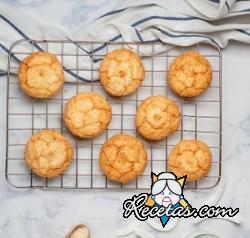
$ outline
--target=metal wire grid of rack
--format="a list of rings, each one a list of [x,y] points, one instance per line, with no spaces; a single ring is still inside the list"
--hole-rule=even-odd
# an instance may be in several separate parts
[[[185,187],[193,189],[208,189],[217,185],[221,176],[222,122],[222,82],[221,71],[222,59],[220,50],[205,43],[186,48],[174,47],[163,53],[156,53],[156,48],[163,44],[159,42],[142,43],[138,42],[95,42],[43,40],[45,41],[21,40],[12,45],[9,52],[7,92],[7,122],[6,145],[6,164],[5,173],[7,181],[13,186],[17,188],[103,189],[130,190],[149,190],[151,183],[151,172],[159,173],[167,169],[167,157],[170,151],[177,142],[182,139],[201,139],[209,145],[213,155],[212,167],[209,174],[201,180],[190,184]],[[144,142],[148,156],[148,164],[144,173],[135,180],[127,185],[123,185],[109,181],[100,170],[98,161],[99,151],[102,144],[112,135],[121,132],[136,136]],[[65,135],[72,143],[74,150],[74,158],[71,166],[65,173],[54,179],[41,178],[32,173],[27,167],[23,158],[24,147],[27,140],[33,133],[45,128],[55,129]],[[64,67],[66,81],[68,74],[75,77],[74,82],[66,82],[60,93],[47,100],[37,100],[28,97],[21,92],[17,78],[18,62],[31,53],[38,50],[48,51],[56,55]],[[102,94],[111,105],[113,110],[112,121],[108,129],[102,135],[97,138],[86,140],[80,140],[72,136],[65,127],[63,120],[63,110],[65,102],[72,96],[81,91],[96,91]],[[141,55],[145,68],[145,79],[141,86],[136,92],[129,96],[118,98],[111,97],[104,91],[98,79],[98,62],[109,52],[114,48],[131,47]],[[201,96],[187,100],[178,97],[171,92],[166,82],[166,76],[169,65],[176,56],[187,50],[197,50],[211,62],[213,69],[213,81],[209,89]],[[147,97],[160,94],[167,95],[179,104],[181,111],[181,125],[177,132],[164,140],[156,142],[147,141],[140,136],[135,129],[134,120],[137,106]],[[81,66],[82,62],[90,62],[88,66]],[[147,51],[146,56],[140,53],[142,49]],[[83,73],[88,82],[82,80]],[[67,65],[67,57],[70,63]]]

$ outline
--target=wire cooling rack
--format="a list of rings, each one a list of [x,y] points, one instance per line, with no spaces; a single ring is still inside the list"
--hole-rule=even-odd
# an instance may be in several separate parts
[[[14,43],[10,49],[8,67],[7,100],[6,166],[5,173],[8,183],[17,188],[103,189],[130,190],[149,190],[151,185],[151,171],[158,173],[167,170],[167,156],[175,144],[182,139],[200,139],[208,144],[213,154],[213,160],[210,174],[197,182],[190,183],[185,187],[193,189],[207,189],[216,186],[220,179],[221,175],[222,118],[222,82],[221,71],[222,59],[220,50],[216,47],[203,43],[190,47],[174,47],[158,42],[141,43],[137,42],[96,42],[43,40],[45,41],[21,40]],[[108,180],[102,173],[99,167],[99,152],[102,145],[112,135],[120,132],[127,133],[137,137],[143,141],[147,150],[148,158],[148,165],[142,175],[132,182],[126,185],[122,185]],[[25,144],[30,136],[34,133],[45,128],[55,129],[65,135],[72,143],[74,150],[74,159],[69,169],[62,175],[53,179],[41,178],[32,173],[26,166],[23,156]],[[63,120],[63,111],[65,103],[70,97],[81,91],[96,91],[103,95],[111,105],[113,110],[112,121],[108,129],[98,138],[81,140],[72,136],[65,127]],[[57,95],[47,100],[37,100],[24,95],[20,89],[17,77],[18,65],[21,60],[32,52],[40,50],[48,51],[56,55],[64,66],[66,80],[70,80]],[[120,98],[111,97],[104,91],[98,79],[98,69],[101,59],[110,51],[117,48],[128,48],[132,48],[141,55],[146,70],[145,79],[139,89],[131,95]],[[176,56],[186,50],[195,50],[204,55],[211,62],[213,69],[213,79],[210,88],[200,96],[187,100],[178,97],[168,88],[166,77],[169,65]],[[134,121],[136,110],[141,101],[152,95],[166,95],[176,101],[181,110],[181,126],[175,133],[164,140],[153,142],[145,140],[136,132]],[[161,53],[157,52],[160,47],[166,47],[166,51]]]

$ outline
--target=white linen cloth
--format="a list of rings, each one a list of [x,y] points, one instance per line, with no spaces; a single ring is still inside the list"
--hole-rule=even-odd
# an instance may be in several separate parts
[[[143,42],[160,40],[163,44],[157,51],[167,50],[165,42],[171,45],[189,46],[199,42],[206,41],[216,45],[221,48],[225,48],[230,40],[234,40],[247,43],[250,43],[250,0],[144,0],[126,0],[119,8],[106,13],[98,18],[86,28],[80,26],[78,30],[72,35],[62,27],[58,26],[53,26],[33,16],[26,16],[17,12],[15,9],[0,1],[0,75],[6,75],[8,50],[14,41],[21,39],[34,39],[38,40],[51,39],[64,39],[94,41],[141,41]],[[76,73],[69,69],[74,68],[75,61],[74,57],[64,61],[64,66],[66,70],[65,81],[74,81]],[[107,45],[103,44],[93,49],[95,54],[104,50]],[[91,56],[92,50],[87,47],[81,47],[78,52],[85,51]],[[90,80],[83,70],[79,76],[81,80]],[[88,67],[89,63],[93,58],[89,57],[87,61],[82,62],[81,67]],[[31,49],[26,49],[28,44],[18,46],[21,51]],[[100,59],[93,62],[95,68],[99,67]],[[17,63],[22,59],[20,55],[15,55]],[[147,54],[148,52],[142,48],[140,54]],[[34,50],[40,50],[39,45],[34,45]],[[76,44],[72,50],[75,51]],[[98,75],[94,78],[98,80]],[[16,73],[14,69],[12,73]]]

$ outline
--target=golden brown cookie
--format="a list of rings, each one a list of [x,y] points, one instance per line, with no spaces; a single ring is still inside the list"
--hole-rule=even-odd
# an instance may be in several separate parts
[[[64,238],[90,238],[90,233],[88,229],[85,225],[81,224],[80,224],[76,226],[75,226],[71,232],[70,230],[70,233]]]
[[[114,96],[122,96],[127,95],[135,91],[141,84],[144,78],[144,67],[139,55],[135,52],[131,50],[127,49],[116,49],[106,55],[101,64],[100,71],[100,79],[105,90],[110,94]]]
[[[164,96],[151,96],[146,99],[142,102],[137,110],[136,117],[136,127],[138,131],[141,135],[147,139],[152,140],[158,140],[162,139],[166,137],[175,131],[176,131],[179,126],[180,122],[180,111],[178,105],[173,101]]]
[[[198,140],[181,140],[178,144],[174,146],[167,160],[168,165],[168,169],[173,172],[174,172],[177,177],[181,177],[187,175],[187,181],[191,182],[192,181],[198,180],[203,177],[207,175],[210,169],[212,160],[212,156],[211,152],[208,147],[205,143]]]
[[[71,133],[79,137],[84,138],[92,138],[102,133],[108,126],[111,120],[112,115],[112,111],[111,107],[107,101],[102,96],[95,92],[82,92],[74,96],[66,103],[64,113],[64,120],[67,126]]]
[[[23,60],[20,65],[19,70],[19,79],[22,90],[28,95],[34,98],[38,98],[43,99],[48,98],[56,94],[60,90],[63,85],[64,81],[64,74],[62,66],[57,59],[55,55],[47,52],[34,52]]]
[[[182,97],[191,97],[198,96],[208,88],[211,83],[212,79],[212,68],[208,60],[203,56],[197,52],[186,52],[175,58],[170,67],[168,73],[168,83],[171,89],[178,95]]]
[[[101,149],[100,156],[100,166],[104,174],[110,179],[125,184],[136,178],[138,176],[143,172],[147,164],[147,156],[146,151],[142,142],[134,137],[127,134],[116,134],[109,139],[105,142]]]
[[[73,152],[71,144],[65,139],[63,135],[53,130],[42,130],[31,136],[26,145],[25,150],[25,160],[34,173],[40,176],[45,177],[54,177],[59,175],[65,171],[70,165],[72,160]]]

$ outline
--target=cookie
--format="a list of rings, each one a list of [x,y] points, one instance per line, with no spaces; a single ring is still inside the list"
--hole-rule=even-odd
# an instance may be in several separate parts
[[[106,55],[101,64],[100,69],[100,79],[103,86],[107,92],[113,96],[122,96],[130,94],[136,90],[141,84],[144,78],[145,70],[142,62],[139,55],[135,52],[131,50],[127,49],[116,49]]]
[[[90,238],[90,233],[88,229],[85,225],[81,224],[80,224],[76,226],[75,226],[71,232],[70,230],[70,233],[64,238]]]
[[[100,153],[100,166],[104,174],[110,179],[125,184],[136,178],[138,176],[143,172],[147,164],[147,156],[146,151],[142,142],[134,137],[127,134],[116,134],[106,141],[102,147]]]
[[[210,169],[212,160],[212,156],[211,152],[208,147],[205,143],[198,140],[181,140],[178,144],[174,146],[167,160],[168,168],[170,171],[174,172],[177,177],[181,177],[187,175],[187,180],[189,182],[198,180],[203,177],[207,175]]]
[[[72,146],[64,136],[57,132],[53,130],[43,130],[31,136],[27,143],[25,147],[25,160],[29,168],[36,174],[43,177],[53,177],[57,176],[61,174],[68,168],[71,163],[73,154]]]
[[[72,134],[81,138],[92,138],[97,136],[103,132],[108,126],[111,120],[112,115],[112,111],[111,107],[107,101],[102,96],[95,92],[82,92],[74,96],[66,103],[64,113],[64,120],[68,129],[69,129]]]
[[[171,89],[178,95],[182,97],[191,97],[198,96],[208,88],[211,83],[212,79],[212,68],[208,60],[203,56],[197,52],[186,52],[175,58],[170,67],[168,73],[168,83]]]
[[[178,105],[173,101],[164,96],[151,96],[146,99],[142,102],[137,110],[136,117],[136,127],[138,131],[141,135],[147,139],[152,140],[159,140],[165,138],[172,133],[178,129],[180,122],[180,111]]]
[[[54,95],[62,88],[64,81],[64,74],[62,65],[60,64],[55,55],[47,52],[34,52],[23,60],[20,65],[18,74],[21,88],[28,95],[34,98],[43,99],[49,98]]]

